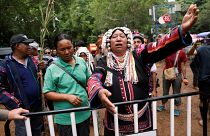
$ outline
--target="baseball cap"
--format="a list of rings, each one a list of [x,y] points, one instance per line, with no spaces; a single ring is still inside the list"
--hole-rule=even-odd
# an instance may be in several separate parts
[[[39,44],[38,43],[34,41],[35,42],[30,43],[29,46],[36,49],[37,51],[39,47]]]
[[[28,39],[26,35],[22,34],[16,34],[18,35],[13,35],[10,40],[10,44],[11,46],[17,43],[24,43],[28,44],[33,42],[35,40],[33,39]]]

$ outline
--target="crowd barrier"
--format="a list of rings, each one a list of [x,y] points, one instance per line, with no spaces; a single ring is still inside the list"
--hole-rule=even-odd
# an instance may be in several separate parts
[[[124,102],[114,103],[116,107],[116,111],[118,110],[118,106],[120,105],[133,104],[134,112],[134,133],[128,136],[157,136],[157,101],[165,99],[170,99],[170,136],[174,136],[175,135],[174,124],[174,98],[183,97],[187,97],[187,107],[186,105],[187,111],[187,119],[186,134],[187,136],[191,136],[191,117],[191,96],[198,95],[199,95],[199,92],[191,92],[187,93],[177,94],[172,95],[157,97],[150,98],[143,100],[139,100]],[[75,114],[73,113],[80,111],[91,110],[92,112],[93,120],[94,136],[99,136],[98,126],[97,111],[99,109],[92,109],[89,107],[81,107],[79,108],[68,109],[62,110],[58,110],[42,112],[38,112],[25,114],[25,116],[29,117],[25,122],[27,132],[27,136],[32,136],[30,122],[30,117],[33,116],[47,116],[48,120],[49,128],[50,132],[50,136],[55,136],[55,132],[54,128],[53,117],[52,115],[56,114],[65,113],[69,113],[71,118],[72,124],[72,130],[73,136],[77,136],[76,126],[75,119]],[[138,118],[137,114],[138,110],[138,103],[142,103],[140,102],[150,102],[152,103],[153,121],[153,130],[151,131],[140,133],[138,131]],[[204,114],[203,123],[203,136],[207,136],[207,110],[202,113]],[[118,121],[118,114],[117,112],[114,116],[115,132],[115,136],[119,136]],[[204,111],[206,107],[207,109],[207,101],[204,101],[203,105],[204,107]],[[206,100],[209,99],[206,96]],[[101,107],[99,108],[103,108],[105,107]]]

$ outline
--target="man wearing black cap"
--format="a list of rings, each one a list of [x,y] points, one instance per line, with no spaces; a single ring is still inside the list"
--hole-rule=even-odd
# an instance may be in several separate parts
[[[23,108],[27,109],[31,112],[34,112],[41,111],[41,93],[37,78],[37,69],[30,56],[30,48],[29,44],[33,42],[35,40],[33,39],[28,39],[26,35],[21,34],[17,34],[17,35],[12,36],[10,40],[10,44],[12,49],[12,53],[9,55],[5,57],[5,59],[0,62],[0,103],[1,103],[7,108],[11,110],[11,109],[15,109],[20,107]],[[41,134],[42,122],[42,117],[31,117],[31,124],[32,132],[33,136],[40,136]],[[26,136],[26,132],[25,125],[24,121],[20,120],[16,120],[15,123],[16,128],[15,131],[15,135],[18,136]]]

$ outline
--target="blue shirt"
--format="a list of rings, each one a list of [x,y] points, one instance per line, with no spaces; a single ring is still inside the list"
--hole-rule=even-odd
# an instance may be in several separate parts
[[[15,64],[18,72],[19,72],[19,74],[22,84],[23,90],[20,91],[23,91],[25,93],[27,98],[30,105],[34,104],[38,99],[39,97],[39,87],[38,87],[36,79],[32,73],[31,69],[24,65],[20,63],[15,60]]]
[[[207,46],[203,45],[205,46],[201,46],[197,49],[197,53],[195,57],[196,65],[197,63],[199,73],[198,80],[201,81],[206,81],[204,80],[210,79],[210,45]]]

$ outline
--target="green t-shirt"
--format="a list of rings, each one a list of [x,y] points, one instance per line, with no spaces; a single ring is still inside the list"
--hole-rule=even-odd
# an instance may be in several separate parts
[[[54,91],[58,93],[69,94],[75,95],[82,99],[83,103],[82,103],[81,107],[85,107],[89,106],[87,93],[85,89],[78,84],[73,78],[60,68],[54,64],[51,64],[47,69],[45,74],[44,81],[43,93],[51,92]],[[74,56],[75,60],[76,60],[74,68],[69,64],[64,62],[63,60],[59,58],[55,63],[56,63],[63,67],[67,70],[83,84],[86,86],[88,78],[89,78],[90,74],[89,74],[87,66],[85,62],[82,58],[76,57]],[[54,122],[58,124],[65,125],[71,125],[70,113],[64,113],[62,114],[57,114],[56,113]],[[55,101],[54,103],[53,101],[54,108],[55,110],[64,109],[76,108],[76,106],[72,105],[70,102],[66,101]],[[84,121],[90,117],[90,111],[82,111],[80,112],[75,112],[76,123],[80,123]]]

